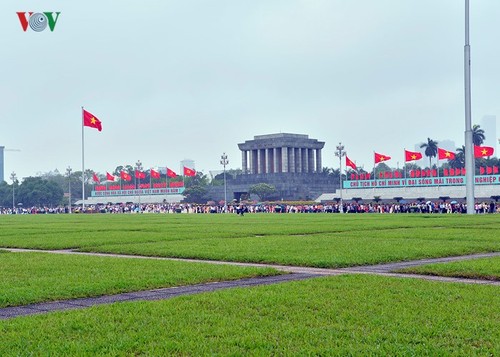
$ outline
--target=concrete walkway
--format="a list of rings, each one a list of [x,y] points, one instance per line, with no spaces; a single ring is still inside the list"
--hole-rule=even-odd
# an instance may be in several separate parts
[[[494,281],[478,279],[470,279],[399,273],[393,272],[396,270],[421,265],[500,256],[500,252],[476,254],[463,256],[427,259],[413,261],[335,269],[316,268],[279,265],[220,261],[140,256],[113,254],[79,252],[71,250],[45,250],[0,248],[0,249],[12,252],[42,252],[56,254],[63,254],[114,257],[118,258],[141,259],[172,260],[199,263],[221,264],[257,267],[270,267],[290,274],[268,277],[261,277],[213,283],[199,284],[188,286],[158,289],[103,296],[95,298],[83,298],[13,307],[0,308],[0,320],[21,316],[45,313],[55,311],[86,308],[91,306],[126,301],[162,300],[174,297],[231,288],[273,284],[296,280],[300,280],[329,275],[354,274],[370,274],[406,278],[412,278],[448,282],[491,285],[500,286],[500,281]]]

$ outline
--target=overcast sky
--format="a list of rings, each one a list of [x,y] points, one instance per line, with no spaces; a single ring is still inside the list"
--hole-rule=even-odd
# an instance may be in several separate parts
[[[257,135],[283,132],[303,134],[326,143],[323,153],[323,166],[338,168],[339,162],[334,156],[335,146],[341,140],[351,160],[368,169],[373,166],[373,151],[392,156],[391,165],[404,164],[403,150],[429,138],[436,140],[451,139],[460,147],[464,140],[463,48],[464,44],[464,0],[141,0],[130,1],[92,0],[1,0],[0,42],[2,50],[0,92],[2,99],[0,145],[20,151],[5,152],[5,180],[14,171],[21,178],[68,167],[81,171],[82,161],[81,106],[85,107],[102,121],[103,131],[85,128],[85,168],[104,173],[124,164],[134,164],[139,158],[146,167],[169,167],[178,171],[180,160],[194,159],[197,171],[221,170],[220,155],[225,151],[229,157],[229,168],[241,168],[241,153],[236,145]],[[478,123],[484,114],[500,115],[500,0],[478,0],[471,3],[472,95],[473,123]],[[17,11],[61,11],[54,31],[22,31]]]

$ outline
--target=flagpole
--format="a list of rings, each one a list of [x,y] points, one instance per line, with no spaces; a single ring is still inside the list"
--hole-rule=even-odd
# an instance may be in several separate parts
[[[404,148],[404,159],[403,163],[404,161],[403,171],[404,175],[403,176],[404,180],[406,181],[406,166],[407,160],[406,162],[407,157],[406,154],[406,148]],[[406,183],[405,181],[405,185]]]
[[[85,209],[85,185],[84,174],[85,170],[84,161],[84,108],[83,106],[81,107],[82,111],[82,213],[84,213]]]
[[[374,162],[373,169],[373,178],[375,182],[376,180],[376,173],[375,169],[376,169],[375,151],[373,151],[373,158]],[[375,185],[374,186],[375,188]]]
[[[473,148],[473,138],[471,124],[471,63],[469,37],[469,0],[465,0],[465,35],[464,58],[464,80],[465,102],[465,158],[466,180],[466,194],[467,214],[474,214],[475,210],[474,203],[475,205],[474,188],[475,162]]]

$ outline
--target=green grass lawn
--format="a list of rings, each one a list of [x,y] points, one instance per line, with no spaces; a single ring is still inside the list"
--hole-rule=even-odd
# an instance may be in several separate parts
[[[424,355],[489,356],[500,355],[500,297],[498,287],[449,283],[359,275],[346,275],[244,289],[234,289],[153,302],[120,303],[83,310],[53,313],[0,321],[0,356],[33,355],[256,355],[260,356],[279,355]]]
[[[419,274],[445,276],[463,278],[473,278],[500,281],[500,257],[493,257],[491,258],[485,258],[445,263],[431,264],[420,266],[397,270],[399,272]]]
[[[262,262],[322,267],[341,267],[495,251],[500,251],[500,237],[497,233],[500,225],[497,215],[468,216],[464,215],[381,215],[295,214],[250,214],[243,217],[229,214],[209,215],[159,215],[155,214],[133,215],[117,215],[70,215],[10,216],[0,217],[0,247],[11,247],[57,249],[72,248],[87,251],[190,258],[215,259],[234,261]]]
[[[64,255],[45,253],[9,253],[1,252],[0,257],[0,307],[15,306],[38,302],[84,297],[91,297],[118,293],[217,281],[233,280],[239,278],[280,274],[275,269],[243,267],[160,260]]]

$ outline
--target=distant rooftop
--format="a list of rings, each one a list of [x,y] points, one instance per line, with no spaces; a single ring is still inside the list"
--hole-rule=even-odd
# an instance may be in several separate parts
[[[254,140],[270,139],[285,138],[305,139],[308,139],[308,135],[302,134],[281,133],[279,133],[274,134],[258,135],[254,136]]]

